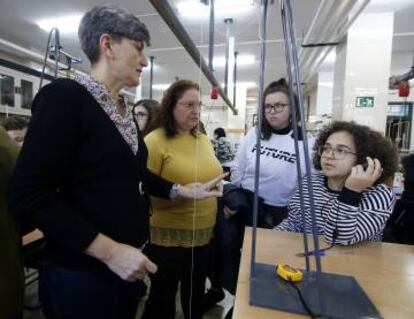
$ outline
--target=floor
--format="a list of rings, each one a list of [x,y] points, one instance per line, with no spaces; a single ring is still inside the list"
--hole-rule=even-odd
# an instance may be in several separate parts
[[[38,292],[37,281],[26,288],[25,304],[26,308],[31,308],[31,310],[25,310],[24,315],[24,319],[46,319],[42,312],[39,308],[39,304],[37,290]],[[233,296],[226,291],[226,295],[224,300],[219,303],[214,307],[204,314],[204,319],[223,319],[233,304]],[[176,319],[184,319],[181,309],[179,297],[179,292],[177,295],[177,302],[176,300],[177,308]],[[141,300],[136,319],[140,319],[145,304],[146,296]],[[207,287],[209,284],[207,281]]]

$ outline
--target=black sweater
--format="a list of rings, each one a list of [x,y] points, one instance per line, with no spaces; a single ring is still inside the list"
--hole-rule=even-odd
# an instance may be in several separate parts
[[[53,261],[68,267],[83,269],[96,266],[101,268],[103,264],[84,254],[85,250],[100,232],[119,242],[139,247],[148,239],[149,225],[148,206],[139,192],[139,184],[141,180],[151,195],[168,198],[172,184],[154,175],[146,168],[147,156],[147,149],[141,136],[137,137],[139,141],[138,153],[134,155],[114,124],[94,98],[83,86],[72,80],[60,79],[42,88],[35,98],[32,108],[33,114],[21,153],[17,163],[12,181],[9,204],[12,211],[18,216],[32,221],[45,234],[48,255]]]

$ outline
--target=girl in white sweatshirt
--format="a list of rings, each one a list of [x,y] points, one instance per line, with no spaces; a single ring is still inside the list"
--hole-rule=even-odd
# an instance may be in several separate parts
[[[294,107],[292,101],[289,101],[289,88],[284,78],[269,84],[264,92],[262,113],[263,119],[260,132],[262,140],[260,154],[260,170],[258,195],[263,201],[258,222],[258,227],[272,228],[281,222],[287,215],[287,204],[297,188],[297,177],[296,156],[291,116],[292,111]],[[232,169],[231,180],[236,185],[253,192],[254,188],[256,157],[256,140],[259,128],[253,127],[243,139]],[[299,135],[299,149],[301,161],[301,170],[302,176],[306,173],[304,162],[303,137]],[[230,214],[233,213],[226,206],[225,213]],[[309,141],[309,149],[312,149],[313,141]],[[296,96],[294,103],[298,104]],[[246,224],[250,224],[251,217]]]

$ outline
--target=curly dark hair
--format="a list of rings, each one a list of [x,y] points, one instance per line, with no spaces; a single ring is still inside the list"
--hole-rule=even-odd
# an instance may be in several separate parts
[[[271,136],[272,132],[272,127],[267,121],[265,115],[265,100],[267,95],[279,92],[286,94],[290,100],[289,86],[287,82],[283,77],[277,81],[274,81],[269,84],[264,91],[263,95],[262,116],[262,124],[261,131],[263,140],[269,140]],[[290,110],[295,109],[295,105],[298,106],[298,99],[295,93],[294,96],[294,102],[290,101],[290,105],[289,106]],[[296,118],[299,123],[299,114],[300,113],[296,112]]]
[[[383,171],[381,177],[377,180],[375,184],[379,184],[382,183],[394,175],[398,168],[398,155],[397,150],[390,140],[384,137],[381,133],[377,132],[366,126],[358,124],[354,122],[336,121],[325,126],[318,136],[313,148],[314,152],[313,159],[313,164],[316,169],[321,170],[321,157],[318,152],[320,148],[324,146],[328,138],[334,133],[342,131],[346,132],[353,136],[354,141],[356,148],[357,164],[361,164],[365,162],[367,156],[378,159],[382,165]]]
[[[183,95],[187,91],[191,89],[200,90],[199,85],[193,81],[187,80],[178,80],[171,85],[165,92],[161,102],[160,125],[165,130],[167,138],[172,138],[179,133],[178,131],[175,119],[174,118],[173,111],[178,101]],[[197,126],[191,130],[191,134],[196,137],[197,135]]]
[[[21,130],[28,127],[28,121],[25,117],[19,116],[11,116],[7,118],[5,118],[2,122],[2,124],[6,131],[15,130]]]

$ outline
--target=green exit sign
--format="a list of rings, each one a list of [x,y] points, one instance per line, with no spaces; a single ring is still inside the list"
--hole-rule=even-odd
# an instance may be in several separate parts
[[[356,100],[356,107],[374,107],[374,97],[370,96],[365,96],[363,97],[357,97]]]

